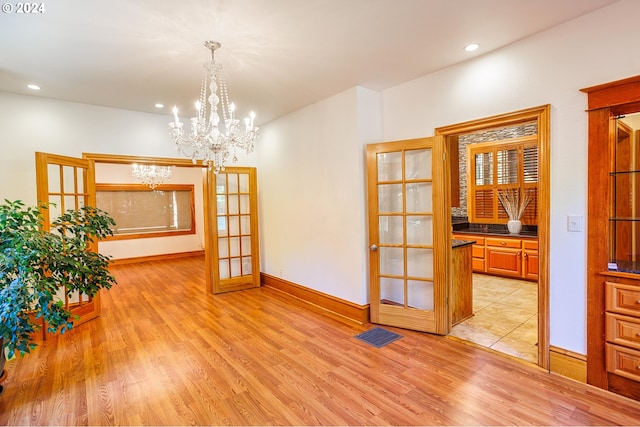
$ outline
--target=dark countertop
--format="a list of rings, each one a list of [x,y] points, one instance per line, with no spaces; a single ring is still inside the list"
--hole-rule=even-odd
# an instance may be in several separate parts
[[[489,229],[486,231],[475,228],[464,228],[462,229],[456,229],[452,232],[463,234],[475,234],[485,236],[502,236],[506,237],[510,236],[515,237],[537,237],[537,231],[531,231],[523,230],[518,234],[512,234],[507,230],[493,229]]]
[[[533,225],[523,225],[520,234],[510,234],[506,224],[493,224],[471,223],[464,220],[464,217],[452,217],[452,230],[454,233],[467,234],[472,234],[484,236],[497,236],[528,237],[534,238],[537,237],[537,226]]]
[[[453,249],[470,245],[472,245],[476,242],[472,240],[470,240],[452,239],[452,247]]]
[[[610,271],[614,271],[630,273],[639,274],[640,272],[640,262],[628,261],[617,261],[616,266],[618,268],[612,269],[610,267]]]

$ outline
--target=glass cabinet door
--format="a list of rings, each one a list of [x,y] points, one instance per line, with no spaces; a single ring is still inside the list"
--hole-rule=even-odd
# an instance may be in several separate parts
[[[616,128],[616,134],[611,143],[610,190],[609,259],[611,266],[620,271],[639,271],[640,263],[640,198],[637,194],[640,190],[640,142],[638,136],[639,132],[634,130],[631,125],[618,118]]]

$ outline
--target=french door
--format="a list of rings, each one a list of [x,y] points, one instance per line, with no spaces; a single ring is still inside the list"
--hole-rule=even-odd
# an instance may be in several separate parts
[[[446,335],[449,327],[447,302],[448,292],[450,251],[448,247],[451,241],[445,190],[449,187],[444,172],[444,139],[440,137],[417,139],[367,145],[368,206],[370,250],[370,314],[372,322],[380,324]]]
[[[84,206],[96,206],[94,162],[92,160],[69,157],[46,153],[36,152],[36,179],[38,204],[44,203],[49,207],[40,209],[43,219],[43,227],[46,231],[50,230],[51,221],[68,210],[78,210]],[[77,291],[70,296],[63,293],[57,296],[64,302],[64,307],[72,313],[74,325],[78,325],[100,316],[100,305],[99,292],[92,297]],[[98,252],[97,241],[88,246],[90,251]]]
[[[216,294],[231,291],[260,287],[259,247],[257,209],[257,181],[255,168],[228,167],[223,171],[216,174],[211,170],[207,171],[207,194],[206,218],[209,232],[206,238],[206,260],[207,290]]]

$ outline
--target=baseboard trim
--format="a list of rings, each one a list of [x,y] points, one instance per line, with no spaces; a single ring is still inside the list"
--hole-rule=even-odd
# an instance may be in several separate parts
[[[568,377],[581,382],[586,383],[587,371],[587,359],[585,355],[561,348],[553,346],[550,346],[549,350],[550,360],[550,371],[566,377]]]
[[[261,273],[261,282],[263,286],[267,286],[288,294],[298,299],[344,317],[361,324],[369,323],[369,304],[365,305],[360,305],[329,295],[303,286],[265,273]]]
[[[110,260],[110,264],[116,265],[125,264],[138,263],[152,261],[158,261],[181,258],[188,257],[204,256],[205,252],[203,249],[199,251],[181,252],[182,253],[165,254],[137,257],[126,258],[118,259],[114,259]]]

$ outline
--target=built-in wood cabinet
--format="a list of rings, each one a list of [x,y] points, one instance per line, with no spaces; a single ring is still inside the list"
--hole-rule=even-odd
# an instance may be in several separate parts
[[[640,224],[637,184],[636,176],[640,176],[640,165],[631,161],[640,150],[634,143],[630,130],[620,126],[620,119],[624,116],[640,112],[640,76],[582,89],[588,96],[589,139],[588,150],[587,282],[587,383],[640,401],[640,346],[638,334],[640,330],[640,248],[634,245],[634,224]]]
[[[605,295],[605,330],[606,370],[608,374],[608,388],[612,390],[636,399],[640,399],[640,282],[637,278],[625,273],[613,273],[605,275],[604,281]]]
[[[475,240],[472,250],[473,258],[473,272],[538,281],[538,242],[536,238],[522,237],[485,236],[472,234],[460,234],[454,233],[454,238],[464,240]]]

